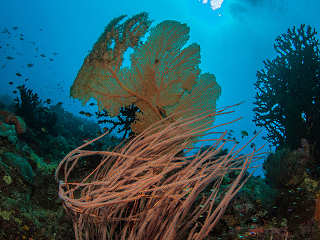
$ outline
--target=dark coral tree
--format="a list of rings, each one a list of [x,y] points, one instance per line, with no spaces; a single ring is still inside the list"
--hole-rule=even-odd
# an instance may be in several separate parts
[[[98,120],[98,124],[105,124],[107,123],[112,125],[109,129],[108,127],[109,133],[110,133],[117,129],[117,134],[123,133],[122,136],[121,140],[123,140],[128,137],[129,138],[133,137],[135,135],[134,134],[131,129],[131,124],[135,122],[136,120],[136,113],[139,112],[139,108],[133,104],[129,105],[131,106],[121,107],[120,110],[120,114],[113,118],[111,118],[107,110],[103,109],[102,111],[95,112]]]
[[[29,128],[35,129],[41,132],[40,129],[43,128],[51,134],[56,135],[55,126],[57,119],[56,113],[50,110],[45,104],[39,97],[39,95],[29,88],[23,85],[17,87],[19,91],[20,96],[15,98],[15,113],[23,118]]]
[[[285,146],[291,149],[296,149],[299,145],[302,138],[307,139],[309,143],[319,147],[320,141],[319,137],[320,127],[320,66],[319,42],[316,36],[318,32],[310,26],[301,25],[299,28],[293,27],[285,33],[280,35],[275,41],[274,48],[277,53],[276,57],[272,60],[268,59],[264,61],[264,68],[257,72],[257,80],[255,84],[257,91],[254,111],[255,115],[254,122],[259,126],[265,127],[267,131],[267,135],[266,139],[276,147],[281,147]]]

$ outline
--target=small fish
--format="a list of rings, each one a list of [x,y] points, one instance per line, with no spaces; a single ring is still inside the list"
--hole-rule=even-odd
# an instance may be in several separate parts
[[[11,56],[7,56],[6,59],[11,60],[13,60],[15,58]]]
[[[20,40],[24,40],[24,38],[22,37],[19,38]]]
[[[45,54],[40,54],[40,56],[44,58],[45,56],[46,58]]]
[[[94,103],[90,103],[89,106],[94,106],[96,104]]]
[[[241,133],[241,137],[243,138],[247,136],[248,136],[248,132],[244,130],[242,130]]]
[[[30,79],[28,78],[26,78],[25,81],[26,82]]]
[[[46,129],[42,127],[41,130],[44,134],[45,133],[48,131]]]
[[[57,52],[53,52],[53,56],[54,54],[55,56],[59,54]]]
[[[33,67],[34,64],[30,63],[26,65],[28,66],[26,67],[30,67],[28,68]]]
[[[13,30],[17,30],[18,28],[18,26],[13,26],[12,28]]]
[[[86,113],[84,111],[80,111],[79,114],[83,114],[82,115]]]
[[[88,138],[81,140],[85,143],[89,142],[91,140]]]
[[[5,34],[6,33],[10,34],[9,30],[6,28],[4,28],[1,33]]]
[[[43,31],[43,28],[38,29],[41,31]]]
[[[49,61],[54,61],[54,59],[53,58],[49,58]]]
[[[11,81],[10,80],[9,85],[12,85],[14,83]]]
[[[87,112],[85,114],[86,117],[91,117],[93,115],[91,113]]]
[[[13,90],[13,93],[16,94],[17,92],[17,90]]]
[[[51,98],[50,100],[49,98],[45,100],[46,105],[47,104],[51,104]]]
[[[22,75],[22,74],[18,72],[17,71],[16,76],[21,77]]]

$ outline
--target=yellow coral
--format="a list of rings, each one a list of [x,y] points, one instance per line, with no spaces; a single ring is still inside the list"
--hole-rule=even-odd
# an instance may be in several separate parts
[[[10,185],[12,182],[12,178],[10,177],[12,176],[6,175],[4,176],[3,177],[3,181],[8,185]]]

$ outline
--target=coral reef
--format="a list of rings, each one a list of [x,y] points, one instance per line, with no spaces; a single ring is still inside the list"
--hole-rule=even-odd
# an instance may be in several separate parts
[[[5,105],[0,103],[2,107],[0,117],[0,227],[0,239],[72,239],[74,235],[71,224],[61,205],[61,201],[57,195],[56,191],[57,187],[54,178],[54,172],[60,160],[64,155],[78,145],[83,143],[84,138],[96,136],[100,130],[98,125],[75,116],[65,111],[60,104],[46,107],[46,111],[56,115],[57,120],[51,131],[46,131],[45,125],[39,131],[39,126],[29,125],[26,123],[22,127],[26,129],[26,133],[18,134],[19,129],[17,126],[22,118],[14,112],[15,108],[9,108],[14,103],[7,101]],[[98,145],[91,146],[91,150],[97,147],[107,149],[120,142],[120,139],[108,137]],[[96,162],[94,161],[82,163],[80,167],[84,169],[89,168]],[[29,89],[29,97],[36,95],[33,91]],[[7,122],[11,124],[6,123],[6,119],[17,119]],[[21,109],[19,112],[25,115],[25,111]],[[36,102],[41,102],[39,98]]]

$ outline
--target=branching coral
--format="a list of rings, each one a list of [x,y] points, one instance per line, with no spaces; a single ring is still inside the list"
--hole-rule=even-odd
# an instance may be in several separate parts
[[[287,32],[278,36],[274,44],[274,48],[277,53],[276,57],[271,60],[268,59],[264,61],[264,68],[257,72],[257,81],[255,84],[257,91],[254,111],[255,115],[254,122],[259,126],[264,127],[267,131],[267,135],[266,139],[275,146],[280,147],[287,147],[291,150],[297,149],[302,138],[307,139],[310,144],[315,146],[316,149],[320,149],[320,124],[318,124],[320,120],[320,73],[319,69],[320,59],[320,44],[316,30],[310,26],[302,24],[300,27],[295,27],[289,28]],[[315,157],[319,159],[320,152],[316,150]]]
[[[112,125],[113,126],[108,129],[109,133],[112,133],[113,130],[117,129],[117,132],[120,136],[120,133],[123,133],[122,138],[123,141],[126,137],[130,137],[134,135],[132,131],[131,130],[131,125],[136,119],[136,113],[140,110],[133,104],[127,107],[123,107],[120,109],[120,113],[117,117],[115,121],[115,119],[110,119],[108,113],[105,109],[101,112],[96,112],[97,120],[98,118],[98,123],[101,124],[108,123]]]
[[[15,109],[16,114],[24,119],[28,127],[35,129],[45,128],[49,133],[55,134],[55,130],[54,127],[56,123],[57,117],[54,112],[50,111],[48,107],[43,106],[43,102],[39,98],[38,94],[33,91],[25,86],[26,85],[22,85],[18,87],[20,96],[15,99],[16,102]]]
[[[205,139],[201,141],[212,141],[212,145],[204,151],[199,150],[189,157],[178,155],[182,151],[186,152],[191,143],[207,132],[217,127],[212,125],[212,115],[224,114],[225,112],[206,111],[201,114],[195,114],[191,117],[178,119],[173,115],[157,122],[137,136],[123,147],[112,152],[104,151],[88,151],[82,149],[98,139],[93,140],[69,153],[58,166],[56,173],[57,179],[61,179],[59,186],[59,195],[64,201],[64,205],[73,217],[76,239],[133,239],[137,240],[150,239],[195,239],[200,240],[206,237],[222,215],[229,202],[242,186],[246,180],[244,174],[251,162],[259,157],[256,150],[246,155],[240,155],[241,148],[237,150],[235,146],[225,155],[218,155],[227,140],[224,133],[217,133],[218,137],[214,139]],[[75,168],[84,157],[102,156],[102,160],[95,169],[79,179]],[[225,192],[218,189],[226,173],[240,169],[240,173],[229,186]],[[213,187],[210,196],[200,194],[210,183]],[[204,122],[206,124],[194,128],[194,123]],[[163,128],[163,122],[169,120],[170,124]]]
[[[204,110],[215,108],[216,100],[220,95],[220,87],[217,83],[213,74],[200,74],[199,64],[200,60],[200,47],[196,43],[183,48],[189,38],[189,29],[187,25],[174,21],[164,21],[152,28],[144,44],[140,40],[148,30],[151,22],[148,20],[146,12],[132,17],[121,24],[119,20],[123,20],[124,16],[114,19],[107,27],[84,62],[71,89],[71,96],[78,98],[85,103],[91,98],[97,99],[100,109],[106,109],[111,116],[119,115],[119,109],[134,104],[142,111],[137,113],[137,120],[131,125],[132,131],[138,134],[155,122],[173,113],[177,113],[183,109],[196,108]],[[133,48],[133,52],[130,57],[131,61],[131,67],[123,67],[123,61],[124,55],[128,48]]]

